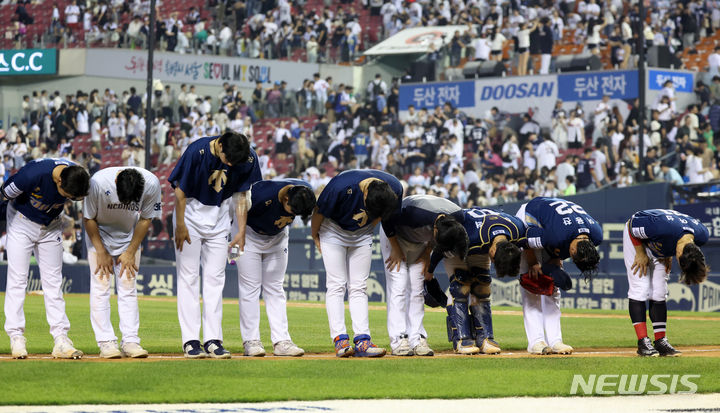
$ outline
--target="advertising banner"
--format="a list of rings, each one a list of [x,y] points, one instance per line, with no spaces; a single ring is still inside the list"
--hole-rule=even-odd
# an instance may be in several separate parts
[[[689,72],[684,72],[664,70],[650,69],[648,72],[648,88],[651,90],[662,90],[664,83],[668,80],[672,81],[676,92],[689,93],[693,93],[694,83],[693,74]]]
[[[288,82],[289,87],[296,88],[302,85],[303,79],[312,79],[313,74],[319,71],[319,65],[304,63],[273,60],[251,59],[210,55],[198,55],[158,52],[154,56],[153,68],[154,76],[160,80],[184,83],[221,86],[225,81],[243,88],[254,88],[256,82],[271,83],[284,80]],[[99,49],[87,49],[85,75],[93,76],[143,80],[146,78],[147,66],[146,54],[143,50]]]
[[[0,76],[17,75],[24,75],[57,74],[57,51],[54,49],[24,49],[22,50],[0,50]]]

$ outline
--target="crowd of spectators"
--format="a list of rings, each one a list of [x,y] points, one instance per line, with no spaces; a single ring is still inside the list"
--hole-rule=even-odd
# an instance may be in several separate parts
[[[118,162],[128,165],[145,165],[145,146],[150,144],[150,167],[170,166],[193,140],[231,130],[249,135],[258,152],[264,177],[289,176],[307,179],[318,193],[336,172],[356,168],[372,168],[386,170],[406,182],[409,194],[435,194],[449,199],[461,206],[489,206],[541,196],[564,196],[608,186],[625,187],[643,180],[682,183],[704,183],[719,177],[715,133],[720,130],[720,77],[715,78],[712,85],[696,84],[697,103],[678,109],[672,81],[667,83],[655,102],[649,102],[645,142],[645,174],[639,174],[638,102],[611,101],[606,95],[595,107],[568,106],[558,101],[550,119],[534,119],[533,113],[509,114],[492,107],[485,115],[473,118],[448,104],[430,109],[411,107],[399,117],[397,79],[387,82],[378,74],[361,92],[316,75],[297,90],[290,90],[283,81],[264,88],[260,83],[250,96],[243,96],[236,87],[227,84],[214,96],[198,96],[193,85],[183,85],[178,89],[156,82],[152,106],[154,117],[149,140],[146,134],[145,107],[146,97],[132,88],[118,94],[111,90],[77,91],[70,95],[40,90],[23,97],[23,119],[0,133],[1,169],[5,177],[32,159],[47,157],[69,157],[96,173],[106,153],[122,151]],[[67,253],[74,251],[71,241],[79,237],[80,207],[69,202],[67,210]],[[85,149],[73,143],[78,135],[90,136],[91,145]],[[270,125],[259,134],[253,131],[257,124]],[[281,170],[274,167],[281,162],[290,167]],[[620,105],[628,105],[628,111],[620,111]]]
[[[646,46],[667,45],[673,53],[692,50],[699,38],[712,35],[720,26],[720,0],[652,1],[647,9],[648,23],[641,34],[638,2],[619,0],[561,0],[527,1],[464,0],[454,1],[406,0],[320,1],[296,0],[207,0],[206,4],[178,11],[158,5],[157,24],[154,36],[158,49],[185,53],[210,53],[268,59],[295,56],[292,51],[302,50],[306,61],[352,61],[367,47],[404,29],[413,27],[455,25],[466,26],[450,37],[448,46],[439,50],[447,55],[451,66],[458,66],[462,60],[511,60],[517,74],[528,74],[530,55],[539,56],[541,73],[550,70],[551,55],[554,43],[582,44],[591,53],[600,54],[601,47],[606,47],[613,67],[625,68],[633,65],[638,39],[643,39]],[[47,31],[51,43],[63,41],[71,45],[82,39],[89,45],[93,43],[133,48],[146,46],[149,34],[149,0],[72,0],[62,5],[52,3],[51,23]],[[34,19],[25,7],[31,0],[18,0],[12,23],[24,27],[33,23]],[[18,36],[25,30],[18,28]],[[367,24],[376,21],[377,26]]]

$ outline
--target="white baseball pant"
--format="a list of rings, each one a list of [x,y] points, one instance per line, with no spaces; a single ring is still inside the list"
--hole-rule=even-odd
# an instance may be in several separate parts
[[[90,301],[91,323],[97,342],[117,340],[111,321],[110,297],[112,293],[110,279],[101,279],[97,273],[97,255],[95,249],[91,249],[87,252],[91,278],[90,287]],[[124,274],[120,275],[121,263],[113,261],[113,275],[117,289],[119,324],[123,343],[141,343],[138,336],[139,324],[139,317],[136,282],[135,278],[130,279]],[[139,248],[135,256],[135,263],[139,268],[141,252]]]
[[[631,268],[635,258],[636,252],[629,235],[627,222],[623,234],[623,254],[629,283],[628,298],[634,300],[644,302],[649,299],[655,301],[666,301],[668,293],[668,283],[669,276],[662,261],[654,257],[650,251],[646,247],[646,253],[649,259],[649,261],[646,275],[642,276],[633,273]]]
[[[411,348],[419,343],[420,335],[428,337],[423,325],[424,313],[424,282],[424,263],[412,263],[402,262],[400,270],[391,270],[385,267],[387,296],[387,325],[391,348],[395,349],[400,343],[400,336],[407,333]],[[380,232],[380,240],[383,262],[388,259],[391,253],[391,244],[381,227]]]
[[[62,251],[61,220],[57,219],[47,226],[40,225],[31,221],[19,212],[10,204],[7,209],[7,247],[8,265],[6,291],[4,309],[6,319],[4,327],[9,337],[25,334],[25,317],[23,308],[28,280],[30,260],[31,255],[34,251],[38,263],[45,305],[47,321],[50,327],[50,334],[55,338],[67,335],[70,325],[65,309],[65,302],[61,291],[62,279]]]
[[[238,273],[240,324],[243,341],[260,340],[260,312],[259,299],[261,288],[271,332],[272,344],[289,339],[285,292],[283,286],[288,260],[287,248],[288,244],[287,236],[282,233],[277,236],[285,238],[284,248],[267,253],[254,252],[249,243],[253,243],[251,237],[246,237],[245,253],[236,259]]]
[[[222,341],[222,294],[225,281],[225,270],[228,252],[227,233],[211,238],[204,238],[188,227],[191,244],[184,243],[182,251],[175,249],[178,281],[177,289],[178,295],[177,299],[178,313],[183,343],[200,339],[200,327],[202,322],[204,342],[217,339]],[[200,291],[200,265],[203,269],[202,280],[203,311],[201,316],[199,297]]]
[[[543,295],[531,293],[521,287],[521,292],[524,323],[526,334],[528,341],[528,352],[537,342],[544,341],[551,346],[562,341],[560,300],[561,294],[559,289],[555,288],[552,296]],[[521,256],[520,270],[520,274],[528,273],[528,264],[523,252]],[[550,258],[541,250],[534,250],[539,263],[543,263]]]
[[[372,247],[371,243],[355,246],[345,246],[324,242],[321,232],[320,239],[323,260],[326,271],[326,305],[331,335],[333,339],[339,335],[346,334],[344,299],[345,292],[348,291],[348,298],[354,336],[365,334],[370,335],[369,326],[367,284],[371,265]]]

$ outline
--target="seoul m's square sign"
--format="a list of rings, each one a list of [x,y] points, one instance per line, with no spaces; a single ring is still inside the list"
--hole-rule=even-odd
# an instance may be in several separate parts
[[[26,75],[57,74],[57,51],[54,49],[22,49],[20,50],[0,50],[0,76],[13,75]]]

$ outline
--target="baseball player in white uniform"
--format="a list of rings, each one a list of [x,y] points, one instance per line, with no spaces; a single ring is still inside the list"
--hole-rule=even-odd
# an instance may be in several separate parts
[[[80,359],[84,353],[76,349],[67,335],[70,327],[61,290],[62,276],[62,222],[60,215],[67,199],[79,200],[87,195],[89,187],[89,175],[83,168],[69,161],[49,158],[30,162],[7,180],[1,190],[3,198],[11,200],[7,206],[7,241],[8,269],[4,310],[6,319],[4,328],[11,340],[12,358],[25,359],[28,354],[26,349],[24,303],[28,278],[30,258],[33,251],[38,263],[45,303],[47,320],[55,343],[52,354],[55,358]]]
[[[174,219],[178,286],[178,314],[181,327],[184,354],[188,358],[230,358],[230,354],[222,345],[222,297],[228,253],[228,238],[230,231],[230,204],[235,201],[238,230],[230,245],[237,246],[240,251],[244,250],[247,215],[246,195],[252,183],[262,179],[257,154],[250,148],[247,136],[231,132],[218,136],[201,138],[190,144],[179,160],[168,179],[175,189],[176,201]],[[201,264],[203,268],[203,311],[201,319],[199,294],[200,268]],[[199,341],[201,322],[204,332],[204,345]]]
[[[141,251],[140,245],[147,233],[153,218],[161,218],[161,191],[158,178],[146,169],[131,167],[111,167],[98,172],[90,179],[90,192],[84,201],[83,212],[91,280],[90,303],[92,325],[102,358],[119,358],[123,356],[134,358],[147,357],[148,352],[140,346],[140,340],[138,336],[139,322],[136,281]],[[119,326],[122,334],[122,352],[118,347],[110,317],[111,278],[115,280],[118,297]]]
[[[255,182],[251,187],[249,199],[247,227],[245,237],[245,253],[236,258],[238,275],[241,332],[243,337],[244,355],[249,356],[264,356],[265,352],[260,337],[260,317],[259,298],[261,288],[270,327],[274,356],[302,356],[304,351],[292,342],[288,329],[285,292],[283,286],[288,259],[289,226],[298,214],[306,221],[314,210],[316,203],[315,195],[307,182],[296,179],[278,179]]]

